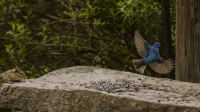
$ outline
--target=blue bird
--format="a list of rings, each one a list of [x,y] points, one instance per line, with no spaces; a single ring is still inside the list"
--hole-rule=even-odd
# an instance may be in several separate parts
[[[143,59],[133,59],[132,61],[133,65],[138,72],[142,74],[143,74],[146,67],[149,64],[150,67],[156,72],[160,74],[166,74],[170,72],[174,67],[174,63],[172,59],[165,60],[160,56],[159,52],[159,48],[160,44],[159,42],[155,42],[152,46],[148,44],[148,42],[141,36],[140,32],[136,30],[134,38],[137,50],[139,54]]]

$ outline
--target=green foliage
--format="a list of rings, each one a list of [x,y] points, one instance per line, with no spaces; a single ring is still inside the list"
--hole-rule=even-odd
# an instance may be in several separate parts
[[[38,77],[50,71],[64,67],[80,65],[97,66],[114,69],[135,72],[131,62],[132,58],[140,58],[135,47],[134,40],[134,32],[137,28],[141,32],[145,39],[149,41],[151,45],[156,40],[163,41],[162,36],[161,6],[160,3],[154,0],[106,0],[102,1],[96,0],[88,0],[84,1],[78,0],[66,1],[62,0],[46,1],[48,0],[41,1],[1,0],[0,5],[1,9],[0,14],[0,25],[2,29],[0,36],[0,57],[0,65],[3,71],[12,68],[17,65],[23,68],[29,77]],[[171,1],[172,6],[171,10],[172,24],[172,31],[175,31],[175,8],[173,8],[175,3]],[[147,71],[147,74],[154,76],[152,71]]]

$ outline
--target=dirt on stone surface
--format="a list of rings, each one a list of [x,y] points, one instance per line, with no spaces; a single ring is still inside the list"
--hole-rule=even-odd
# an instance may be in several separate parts
[[[106,69],[94,67],[76,67],[72,68],[66,68],[54,71],[38,79],[31,84],[31,86],[35,86],[33,85],[39,86],[38,83],[44,86],[40,86],[45,88],[48,87],[53,88],[55,85],[55,88],[59,89],[81,89],[85,88],[100,91],[104,91],[108,93],[115,93],[115,95],[124,95],[135,98],[141,100],[158,102],[165,103],[175,104],[179,105],[196,106],[200,107],[200,85],[186,82],[181,82],[163,78],[154,78],[132,73]],[[29,81],[26,81],[27,85],[30,85]]]
[[[33,98],[37,99],[37,95],[40,94],[40,90],[50,91],[49,95],[55,92],[64,91],[60,96],[56,96],[59,100],[53,100],[55,102],[59,102],[61,99],[69,103],[65,104],[62,104],[68,106],[68,110],[72,108],[71,106],[78,104],[80,105],[74,108],[94,109],[99,109],[101,105],[107,106],[107,110],[116,106],[117,111],[126,111],[126,105],[128,109],[134,108],[133,109],[139,108],[137,109],[143,111],[146,109],[149,110],[159,109],[156,111],[177,111],[176,109],[188,111],[187,110],[193,111],[192,108],[196,111],[200,111],[200,85],[192,83],[178,81],[162,78],[155,78],[149,77],[142,75],[133,73],[107,69],[95,67],[85,66],[79,66],[73,67],[60,69],[49,73],[37,79],[28,79],[22,83],[8,84],[4,84],[2,88],[0,88],[0,93],[3,92],[4,93],[10,89],[14,89],[18,87],[25,88],[31,90],[33,95],[36,94]],[[84,98],[89,99],[79,104],[81,102],[72,103],[70,104],[69,100],[76,101],[83,101]],[[122,105],[124,100],[126,100],[122,98],[128,98],[126,99],[129,103]],[[89,107],[85,106],[89,101],[93,106]],[[1,93],[0,98],[7,99]],[[123,108],[123,110],[120,110],[120,101]],[[77,96],[80,92],[81,90],[82,92],[81,96]],[[66,98],[63,96],[71,96],[70,98]],[[45,103],[45,97],[41,104]],[[0,101],[0,107],[4,104]],[[107,100],[103,98],[108,96]],[[105,106],[101,108],[106,110]],[[92,102],[99,104],[97,105],[90,102]],[[112,103],[116,100],[116,104]],[[32,96],[26,96],[27,98]],[[51,97],[55,97],[53,94]],[[153,105],[150,107],[147,105]],[[25,102],[30,102],[29,100]],[[110,103],[112,105],[109,107]],[[44,106],[43,108],[48,108]],[[73,99],[69,99],[72,97]],[[51,102],[51,100],[47,101]],[[94,96],[90,95],[93,94]],[[92,99],[89,98],[92,97]],[[120,100],[123,99],[123,101]],[[140,106],[137,105],[140,104]]]

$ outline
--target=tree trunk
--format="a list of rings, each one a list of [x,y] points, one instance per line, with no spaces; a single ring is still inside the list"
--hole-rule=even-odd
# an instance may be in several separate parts
[[[176,0],[176,63],[175,61],[176,70],[175,74],[177,80],[193,82],[200,82],[200,0]]]

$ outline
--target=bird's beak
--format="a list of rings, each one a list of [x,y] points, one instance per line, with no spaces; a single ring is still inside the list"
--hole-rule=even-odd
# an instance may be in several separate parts
[[[162,43],[158,43],[160,47],[161,44]]]

